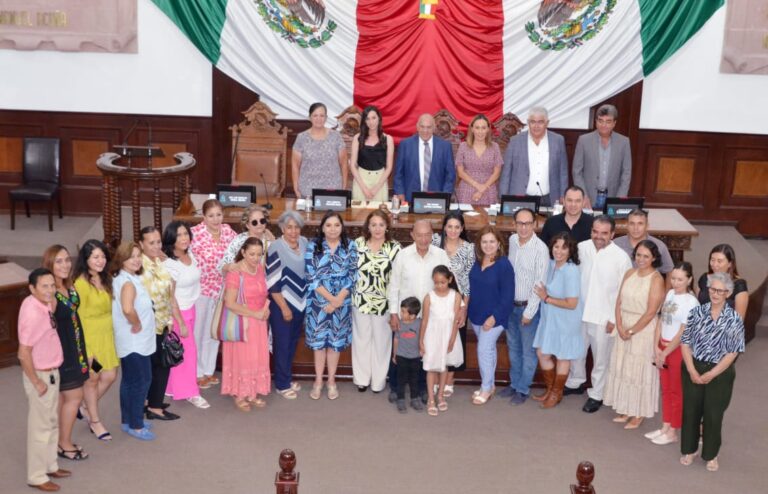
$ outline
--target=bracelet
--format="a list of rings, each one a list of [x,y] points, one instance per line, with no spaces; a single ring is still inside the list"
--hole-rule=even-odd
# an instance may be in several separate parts
[[[547,295],[544,300],[545,303],[550,303],[548,302],[550,298],[550,297],[551,296]]]

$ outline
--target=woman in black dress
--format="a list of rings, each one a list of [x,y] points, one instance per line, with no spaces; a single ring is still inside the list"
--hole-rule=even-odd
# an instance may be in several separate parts
[[[54,274],[56,286],[56,304],[53,314],[63,351],[64,360],[59,369],[60,377],[59,384],[60,396],[58,456],[70,460],[85,460],[88,456],[82,448],[72,442],[72,431],[83,396],[83,385],[89,377],[89,368],[82,326],[77,312],[80,302],[79,297],[73,286],[71,257],[66,248],[60,245],[53,245],[44,252],[42,265]]]
[[[703,305],[710,302],[709,291],[707,287],[708,276],[714,273],[723,273],[728,274],[733,281],[733,289],[725,302],[735,310],[742,320],[745,320],[746,313],[749,299],[747,283],[746,280],[740,277],[738,272],[734,249],[728,244],[719,244],[711,249],[709,260],[709,269],[707,273],[702,274],[698,281],[697,294],[700,304]]]

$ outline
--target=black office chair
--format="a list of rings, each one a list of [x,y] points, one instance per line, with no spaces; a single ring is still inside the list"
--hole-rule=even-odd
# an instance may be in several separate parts
[[[53,231],[53,221],[52,217],[53,205],[53,199],[57,200],[59,218],[63,218],[60,188],[60,140],[55,138],[24,138],[23,174],[23,185],[9,191],[11,207],[11,230],[15,230],[15,201],[24,201],[26,216],[30,217],[29,202],[48,202],[48,213],[49,231]]]

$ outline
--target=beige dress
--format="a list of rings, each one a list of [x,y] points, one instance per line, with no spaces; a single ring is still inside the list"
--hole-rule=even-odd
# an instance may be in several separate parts
[[[655,316],[641,331],[625,341],[620,338],[615,330],[616,341],[611,358],[604,399],[605,404],[613,407],[616,412],[634,417],[652,417],[658,411],[659,393],[659,374],[654,364],[654,331],[657,321]],[[633,326],[646,311],[651,287],[651,282],[656,273],[640,277],[636,271],[627,278],[621,290],[621,316],[624,329]]]

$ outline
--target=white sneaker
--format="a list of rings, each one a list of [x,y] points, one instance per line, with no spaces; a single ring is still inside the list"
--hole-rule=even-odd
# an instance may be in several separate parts
[[[665,433],[660,429],[659,430],[655,430],[651,432],[644,434],[644,437],[648,439],[653,440]]]
[[[210,408],[210,404],[203,397],[199,396],[195,396],[187,399],[187,401],[196,407],[202,409],[206,409]]]
[[[652,440],[653,443],[659,445],[665,445],[677,442],[678,440],[677,436],[676,435],[672,438],[666,435],[668,434],[663,434],[658,436],[653,439]]]

